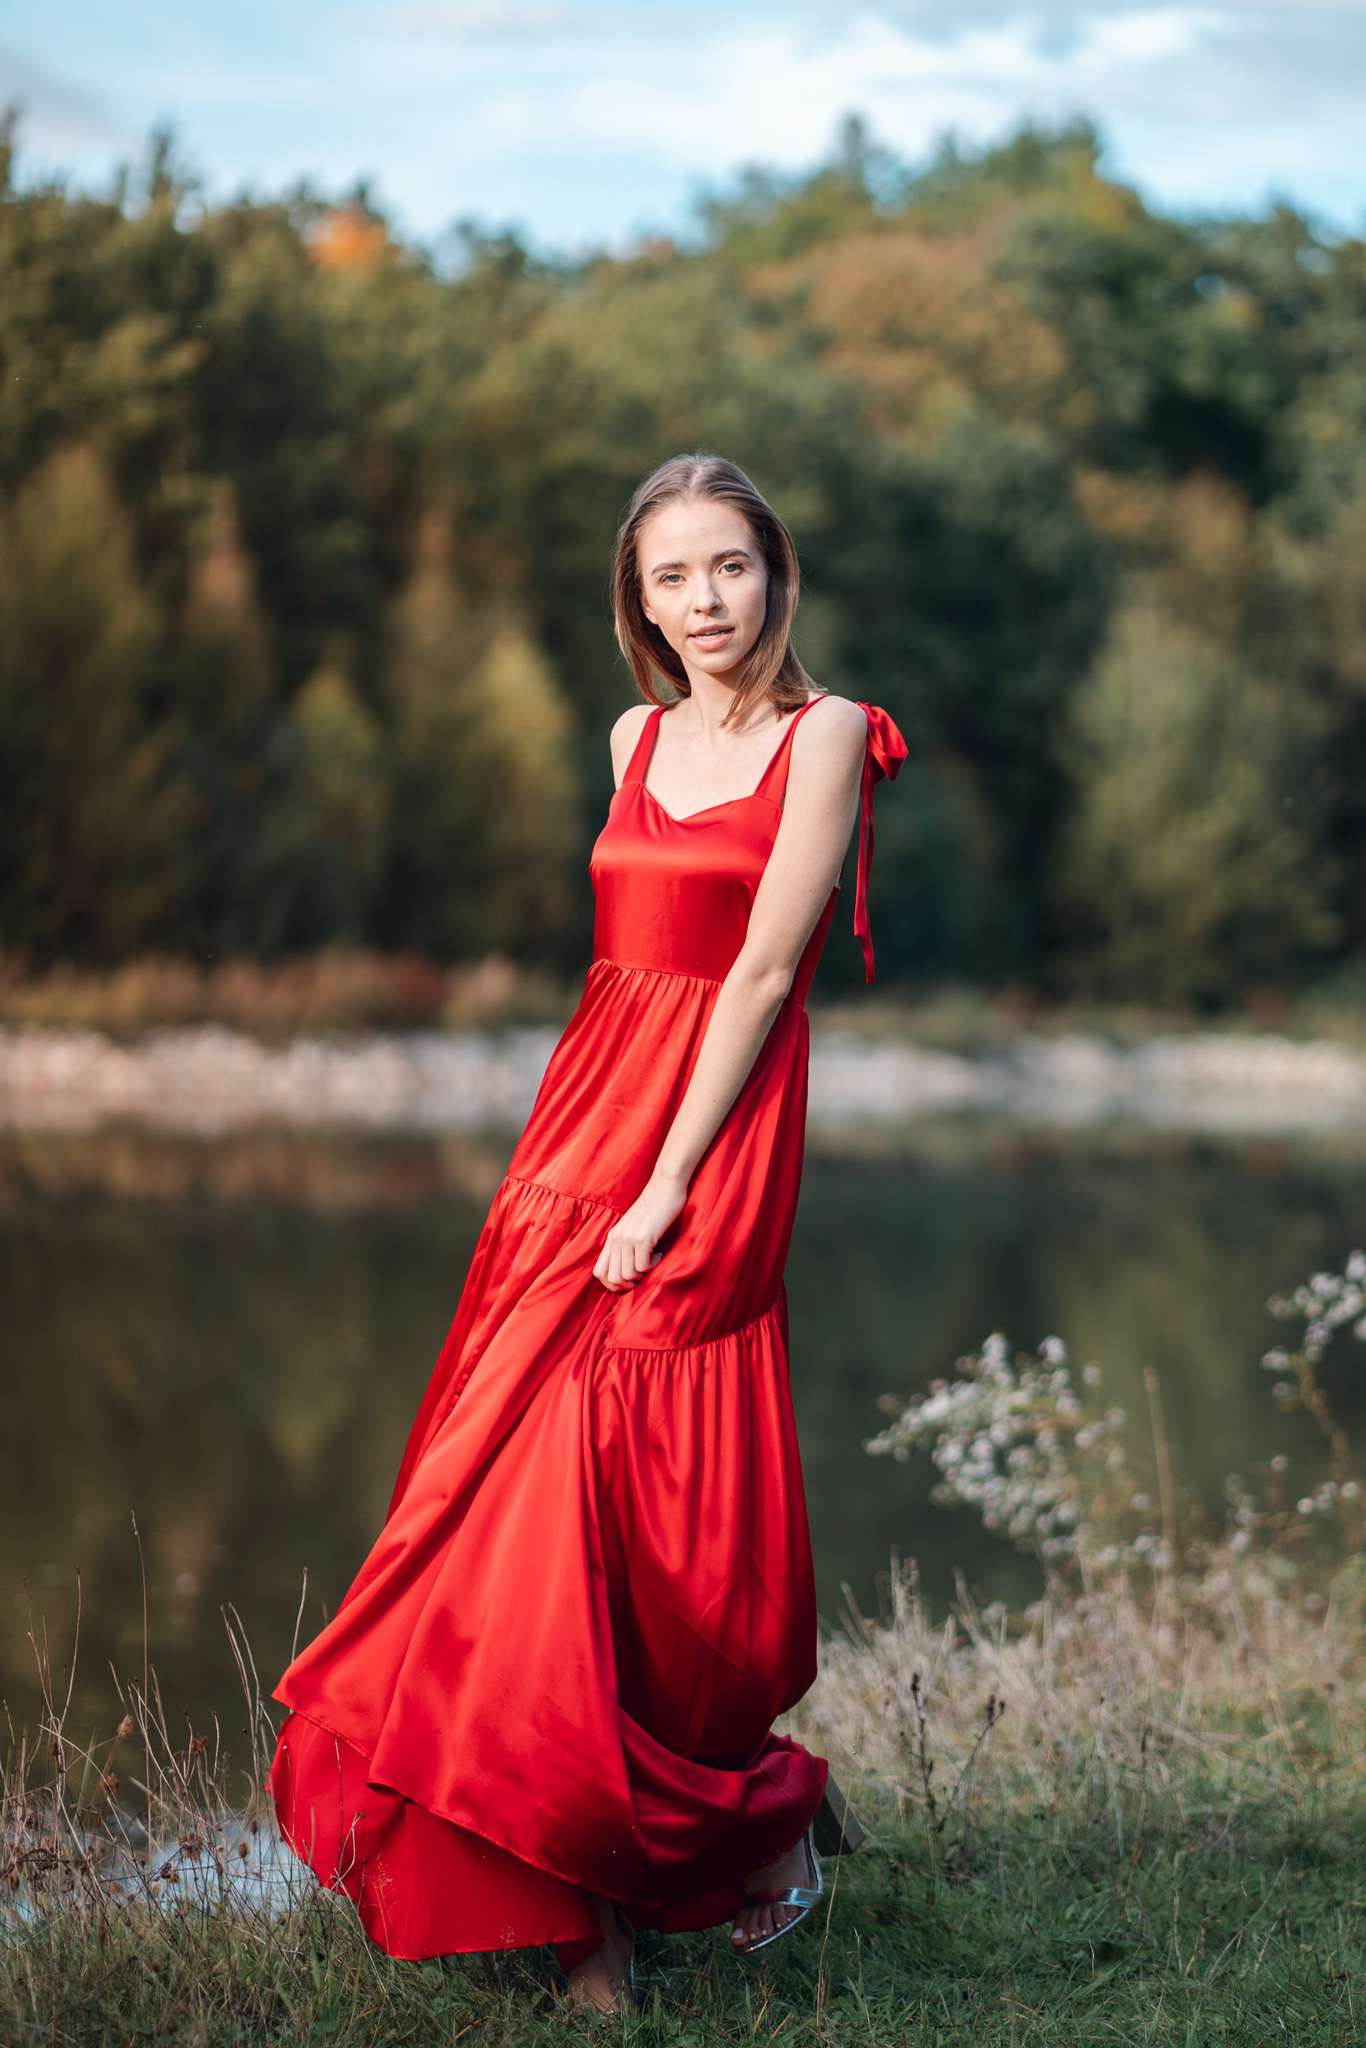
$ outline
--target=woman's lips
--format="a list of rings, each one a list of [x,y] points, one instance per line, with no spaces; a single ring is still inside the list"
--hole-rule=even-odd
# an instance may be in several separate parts
[[[691,637],[696,641],[704,645],[719,645],[733,634],[734,628],[722,628],[720,629],[706,629],[694,633]]]

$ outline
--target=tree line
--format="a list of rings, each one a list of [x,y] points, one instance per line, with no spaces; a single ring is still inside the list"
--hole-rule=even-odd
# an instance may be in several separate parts
[[[0,144],[0,939],[26,963],[114,964],[147,951],[276,960],[343,941],[466,961],[493,951],[570,970],[587,958],[592,908],[585,864],[612,788],[606,733],[634,689],[611,639],[606,576],[613,531],[637,479],[667,453],[704,446],[740,461],[792,525],[804,566],[797,649],[822,685],[887,706],[911,745],[895,794],[880,795],[872,910],[881,979],[954,978],[1220,1007],[1292,982],[1361,986],[1366,950],[1366,246],[1281,203],[1253,216],[1165,217],[1105,171],[1101,137],[1084,121],[906,165],[851,117],[830,160],[795,178],[754,170],[697,203],[693,234],[560,260],[464,219],[431,247],[404,241],[364,187],[211,203],[165,131],[99,195],[21,177],[14,115]],[[857,947],[836,928],[828,974],[858,979]]]

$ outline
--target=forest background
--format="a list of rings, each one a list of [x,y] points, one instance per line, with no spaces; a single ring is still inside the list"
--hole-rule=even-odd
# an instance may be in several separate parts
[[[614,532],[636,481],[661,458],[690,447],[722,451],[746,468],[793,528],[804,570],[795,644],[821,685],[886,705],[911,747],[896,803],[879,806],[872,912],[881,981],[1024,986],[1042,996],[1157,1000],[1214,1013],[1310,986],[1359,1003],[1366,980],[1366,245],[1285,204],[1205,218],[1164,216],[1107,173],[1094,126],[1023,127],[1005,145],[905,164],[850,117],[828,162],[792,178],[753,168],[698,202],[695,235],[557,262],[463,219],[438,246],[404,241],[365,187],[211,203],[166,130],[102,197],[19,178],[19,123],[9,115],[0,162],[0,979],[68,965],[100,972],[147,955],[279,963],[347,946],[450,965],[498,956],[568,975],[588,957],[593,911],[585,863],[612,789],[607,733],[635,688],[612,640],[606,576]],[[841,931],[826,972],[853,985],[858,949]]]

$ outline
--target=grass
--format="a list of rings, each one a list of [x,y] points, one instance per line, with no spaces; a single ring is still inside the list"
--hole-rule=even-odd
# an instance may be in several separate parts
[[[1354,1563],[1310,1609],[1250,1585],[1230,1590],[1225,1629],[1154,1619],[1133,1599],[1081,1627],[1058,1592],[1021,1619],[986,1621],[964,1594],[941,1621],[925,1612],[910,1569],[897,1572],[891,1614],[856,1618],[827,1642],[821,1678],[791,1725],[846,1769],[874,1838],[859,1857],[826,1864],[829,1894],[816,1923],[752,1964],[729,1954],[723,1930],[662,1943],[643,1971],[644,2010],[623,2022],[569,2014],[556,2003],[549,1951],[398,1964],[369,1944],[349,1903],[323,1893],[286,1857],[271,1902],[272,1840],[260,1791],[270,1727],[238,1627],[232,1625],[257,1738],[253,1757],[216,1755],[202,1736],[176,1750],[155,1688],[130,1687],[129,1777],[111,1788],[109,1758],[77,1753],[53,1704],[40,1753],[57,1768],[36,1784],[34,1755],[11,1759],[5,1778],[5,1891],[0,2039],[28,2043],[345,2044],[345,2048],[456,2041],[529,2044],[609,2033],[660,2043],[1239,2043],[1349,2044],[1362,2040],[1366,1928],[1366,1812],[1362,1797],[1366,1576]]]
[[[1270,1353],[1279,1405],[1299,1404],[1334,1446],[1334,1483],[1291,1507],[1276,1469],[1262,1499],[1240,1478],[1224,1532],[1187,1517],[1157,1425],[1157,1543],[1123,1462],[1071,1385],[1060,1340],[1012,1366],[995,1338],[888,1430],[928,1439],[927,1414],[974,1433],[975,1461],[940,1460],[985,1512],[1027,1516],[1017,1492],[1003,1495],[982,1461],[983,1402],[1014,1418],[1015,1440],[1000,1439],[1011,1475],[1035,1474],[1046,1591],[1020,1612],[978,1604],[960,1577],[949,1612],[931,1614],[912,1564],[893,1563],[884,1612],[848,1616],[825,1640],[819,1681],[786,1725],[833,1761],[872,1837],[860,1856],[827,1863],[828,1895],[811,1924],[751,1963],[730,1953],[724,1929],[655,1944],[642,1957],[643,2010],[620,2019],[572,2013],[557,2003],[549,1950],[395,1963],[367,1941],[350,1902],[324,1892],[274,1841],[262,1788],[275,1734],[240,1617],[224,1613],[247,1708],[249,1749],[238,1757],[201,1734],[174,1742],[144,1630],[141,1672],[119,1684],[126,1714],[104,1743],[78,1744],[35,1637],[44,1712],[37,1740],[13,1732],[0,1786],[0,2037],[8,2048],[136,2043],[372,2048],[451,2042],[533,2044],[606,2037],[675,2044],[1023,2044],[1343,2048],[1366,2039],[1366,1553],[1351,1447],[1326,1410],[1315,1368],[1337,1330],[1366,1340],[1360,1251],[1344,1276],[1319,1275],[1282,1305],[1307,1324],[1300,1349]],[[1043,1443],[1034,1465],[1016,1456],[1029,1429]]]

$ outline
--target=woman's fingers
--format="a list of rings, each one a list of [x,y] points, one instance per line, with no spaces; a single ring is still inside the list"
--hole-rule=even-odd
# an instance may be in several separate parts
[[[617,1225],[609,1232],[594,1269],[594,1274],[610,1291],[621,1291],[635,1284],[640,1277],[651,1269],[661,1255],[645,1235]]]
[[[603,1286],[610,1291],[619,1291],[622,1284],[620,1275],[618,1250],[610,1234],[592,1270]]]

